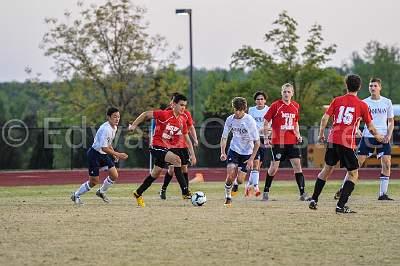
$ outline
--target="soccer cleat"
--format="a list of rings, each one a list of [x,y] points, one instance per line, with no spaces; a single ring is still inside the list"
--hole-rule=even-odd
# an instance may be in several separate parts
[[[234,197],[238,194],[238,189],[239,185],[238,184],[234,184],[232,188],[231,194],[233,198]]]
[[[162,200],[166,200],[166,190],[162,189],[161,188],[159,195]]]
[[[269,199],[269,192],[263,192],[262,202],[263,201],[268,201]]]
[[[191,193],[187,194],[182,194],[182,199],[187,200],[187,199],[191,199]]]
[[[111,202],[110,200],[106,195],[106,194],[101,192],[99,188],[96,192],[96,196],[97,196],[102,199],[105,203],[109,203]]]
[[[379,196],[378,200],[381,200],[392,201],[394,200],[387,195],[388,194],[384,194],[380,196]]]
[[[71,198],[72,202],[73,201],[75,205],[83,205],[83,203],[80,198],[80,197],[75,195],[75,193],[73,193],[70,198]]]
[[[230,198],[226,198],[224,204],[224,206],[229,207],[233,206],[232,205],[232,199]]]
[[[245,189],[245,197],[250,197],[251,193],[251,186],[247,186],[246,184]]]
[[[259,189],[259,187],[254,187],[255,196],[257,197],[261,195],[261,193]]]
[[[145,207],[145,205],[144,200],[142,196],[138,195],[136,191],[135,192],[134,190],[133,195],[136,200],[138,208],[139,207]]]
[[[341,188],[335,193],[334,198],[336,200],[338,200],[340,197],[342,192],[342,188]]]
[[[302,201],[307,201],[308,197],[308,195],[305,191],[304,193],[300,195],[299,200]]]
[[[315,200],[311,199],[309,204],[309,208],[313,210],[317,210],[317,202]]]
[[[337,206],[336,205],[336,209],[335,212],[338,213],[342,213],[346,214],[351,213],[357,213],[356,211],[352,210],[347,206],[345,206],[342,208],[341,208]]]

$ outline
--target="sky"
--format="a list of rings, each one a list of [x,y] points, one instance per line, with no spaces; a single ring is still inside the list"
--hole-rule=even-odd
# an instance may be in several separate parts
[[[193,61],[196,68],[204,67],[210,69],[218,67],[229,68],[232,53],[245,45],[265,49],[270,52],[271,47],[267,47],[263,40],[264,34],[272,29],[272,24],[282,10],[287,10],[289,15],[298,22],[298,33],[301,37],[300,48],[308,36],[307,32],[314,23],[321,24],[326,45],[337,43],[337,51],[328,64],[330,66],[340,66],[349,59],[353,51],[361,52],[369,40],[376,40],[387,45],[400,45],[400,36],[398,27],[400,23],[398,12],[400,8],[400,1],[394,0],[337,0],[333,1],[321,0],[131,0],[131,2],[148,8],[144,19],[150,23],[148,33],[166,36],[171,51],[181,45],[180,58],[176,63],[180,69],[189,65],[189,17],[175,15],[175,8],[191,8],[193,12]],[[44,50],[39,49],[41,38],[47,29],[44,21],[44,17],[53,17],[61,19],[66,9],[76,13],[76,0],[2,0],[0,12],[0,81],[24,81],[27,77],[24,68],[31,67],[34,73],[41,73],[41,79],[51,81],[57,78],[50,68],[53,64],[52,59],[44,57]],[[102,4],[105,0],[83,0],[87,4]]]

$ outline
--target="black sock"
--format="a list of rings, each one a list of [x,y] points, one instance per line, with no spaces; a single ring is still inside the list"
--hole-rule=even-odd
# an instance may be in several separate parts
[[[269,192],[269,190],[271,186],[274,176],[270,176],[267,171],[267,177],[266,175],[265,183],[264,192]]]
[[[315,184],[314,191],[312,197],[313,200],[317,202],[318,202],[318,198],[321,193],[326,182],[326,181],[319,178],[317,178]]]
[[[338,207],[343,208],[347,202],[349,197],[354,189],[355,185],[352,181],[348,180],[344,183],[343,189],[341,195],[337,204]]]
[[[136,191],[139,196],[141,196],[151,185],[155,180],[155,178],[153,178],[150,174],[149,177],[148,175],[140,186]]]
[[[168,186],[171,181],[173,176],[169,174],[168,170],[165,175],[164,180],[162,187],[162,190],[166,190]]]
[[[305,179],[303,173],[295,173],[295,176],[297,184],[299,189],[300,195],[301,195],[305,192],[304,187],[305,189]]]
[[[182,195],[186,195],[190,192],[188,192],[188,187],[187,185],[181,169],[181,167],[174,167],[174,169],[175,175],[180,186],[182,193]]]
[[[188,188],[189,188],[189,184],[188,173],[186,172],[187,173],[183,173],[184,178],[186,182]]]

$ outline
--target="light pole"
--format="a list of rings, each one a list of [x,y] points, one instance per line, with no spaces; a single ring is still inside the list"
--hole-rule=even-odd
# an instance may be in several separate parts
[[[193,116],[194,118],[195,106],[195,100],[193,86],[193,61],[192,34],[192,9],[176,9],[176,11],[175,11],[177,15],[189,15],[189,26],[190,46],[190,79],[189,98],[190,102],[188,103],[191,105]]]

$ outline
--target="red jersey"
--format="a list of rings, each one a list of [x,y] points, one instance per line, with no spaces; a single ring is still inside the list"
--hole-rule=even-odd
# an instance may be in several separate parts
[[[159,146],[169,148],[180,148],[183,139],[184,143],[184,135],[188,133],[186,117],[183,115],[175,116],[173,110],[161,110],[153,111],[153,116],[155,120],[156,125],[154,135],[153,134],[152,146]]]
[[[183,117],[186,121],[187,128],[188,128],[194,125],[194,123],[191,115],[189,111],[185,109],[184,114],[182,114]],[[179,144],[177,144],[178,148],[187,148],[187,146],[186,142],[184,138],[181,138]],[[165,109],[166,110],[172,110],[171,106]]]
[[[297,122],[299,121],[299,111],[300,107],[298,103],[292,100],[288,105],[282,100],[277,101],[273,102],[264,117],[268,121],[272,121],[272,144],[297,144],[297,138],[294,130]]]
[[[371,114],[369,113],[368,106],[364,101],[360,100],[356,95],[347,94],[346,95],[334,98],[326,112],[326,114],[332,117],[333,124],[328,137],[328,142],[342,145],[349,148],[354,149],[356,148],[356,143],[355,136],[356,136],[357,124],[361,118],[367,124],[371,122],[372,120]]]

